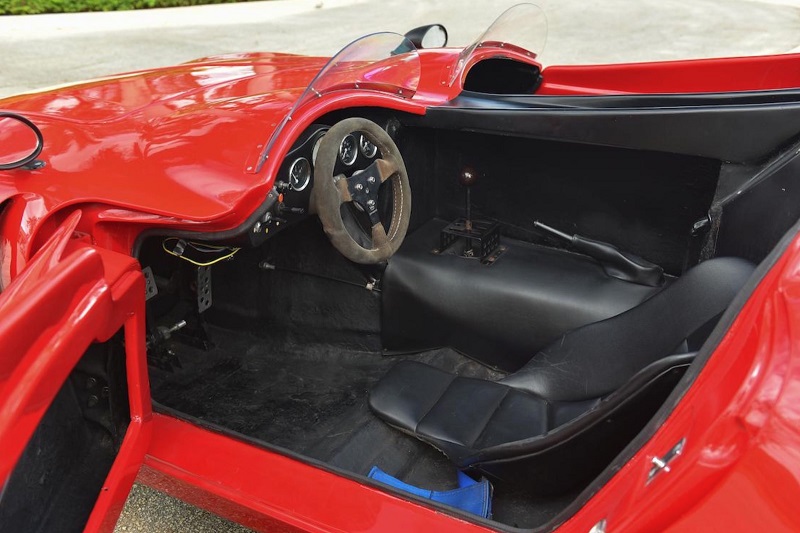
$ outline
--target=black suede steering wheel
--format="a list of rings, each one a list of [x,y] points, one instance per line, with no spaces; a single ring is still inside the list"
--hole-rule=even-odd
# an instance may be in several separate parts
[[[314,173],[314,187],[311,194],[311,206],[320,218],[325,232],[335,248],[347,258],[357,263],[370,264],[384,262],[397,251],[407,232],[411,210],[411,194],[407,172],[397,147],[390,136],[379,126],[370,120],[356,117],[340,121],[329,130],[321,140],[317,154]],[[379,156],[366,169],[356,171],[350,176],[334,173],[339,155],[339,148],[346,136],[356,132],[363,135],[378,148]],[[343,218],[341,206],[350,202],[365,213],[371,226],[369,231],[358,226],[363,235],[354,238]],[[379,206],[379,188],[386,182],[390,182],[392,195],[391,216],[387,227],[381,217]]]

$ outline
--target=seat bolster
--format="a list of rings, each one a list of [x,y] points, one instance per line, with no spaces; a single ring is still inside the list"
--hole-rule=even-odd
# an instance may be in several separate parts
[[[687,271],[682,277],[637,307],[611,318],[584,326],[568,332],[535,355],[522,369],[504,378],[501,383],[525,391],[554,402],[581,402],[608,395],[622,386],[642,369],[659,360],[670,356],[679,345],[703,328],[710,329],[710,323],[715,324],[750,277],[754,269],[752,264],[740,258],[716,258],[704,262]]]
[[[456,376],[450,373],[425,364],[409,361],[401,361],[393,367],[389,371],[370,392],[369,401],[370,408],[383,419],[390,424],[411,433],[415,433],[419,423],[442,396]]]
[[[496,445],[519,441],[544,435],[552,424],[551,417],[552,410],[546,401],[533,395],[509,387],[509,390],[502,402],[495,410],[493,415],[486,425],[482,433],[476,441],[474,446],[475,450],[482,450]]]

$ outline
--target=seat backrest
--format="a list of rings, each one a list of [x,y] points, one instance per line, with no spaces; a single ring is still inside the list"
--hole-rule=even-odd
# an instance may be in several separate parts
[[[614,317],[578,328],[567,333],[534,356],[522,369],[502,380],[504,384],[533,393],[543,398],[554,401],[577,401],[602,397],[619,388],[639,371],[657,360],[671,355],[680,344],[694,333],[719,317],[753,272],[754,266],[745,260],[736,258],[716,258],[697,265],[668,287],[636,307]]]

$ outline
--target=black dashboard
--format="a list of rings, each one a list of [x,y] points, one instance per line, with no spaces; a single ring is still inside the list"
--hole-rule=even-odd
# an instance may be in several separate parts
[[[257,244],[281,230],[305,218],[309,213],[313,213],[312,192],[314,185],[314,175],[319,143],[329,129],[328,125],[315,124],[308,128],[299,138],[282,162],[277,173],[275,183],[276,203],[254,227],[251,242]],[[334,166],[334,175],[344,174],[349,176],[368,166],[380,155],[377,147],[357,131],[344,138],[339,147],[337,160]]]

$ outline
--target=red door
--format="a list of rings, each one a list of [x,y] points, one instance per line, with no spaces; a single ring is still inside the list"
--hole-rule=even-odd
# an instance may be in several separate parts
[[[81,213],[75,213],[60,227],[15,280],[0,295],[0,505],[0,531],[112,531],[149,444],[151,412],[144,346],[144,280],[137,263],[131,257],[94,247],[74,232]]]

